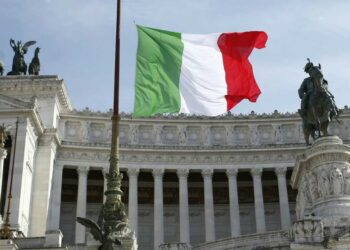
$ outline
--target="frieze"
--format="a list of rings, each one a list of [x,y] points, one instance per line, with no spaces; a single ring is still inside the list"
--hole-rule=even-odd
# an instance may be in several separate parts
[[[281,153],[269,152],[270,157],[268,159],[263,157],[266,152],[260,152],[257,154],[246,152],[231,152],[223,153],[219,151],[215,152],[212,151],[210,156],[205,152],[196,152],[196,154],[192,154],[191,152],[179,152],[175,154],[171,151],[167,152],[158,151],[148,152],[143,152],[125,151],[121,149],[120,159],[122,163],[146,163],[156,163],[169,165],[173,163],[182,164],[232,164],[237,163],[241,164],[248,163],[284,163],[288,162],[292,165],[294,161],[295,157],[298,152],[288,151]],[[58,159],[67,160],[86,160],[99,161],[104,163],[109,161],[110,153],[108,147],[104,150],[87,149],[83,151],[81,149],[64,148],[60,148],[58,155]]]

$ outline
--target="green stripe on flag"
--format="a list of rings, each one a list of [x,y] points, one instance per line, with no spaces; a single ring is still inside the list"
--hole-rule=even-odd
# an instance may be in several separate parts
[[[150,116],[159,113],[175,113],[180,111],[180,102],[179,83],[182,60],[183,46],[180,33],[166,31],[139,26],[137,26],[139,39],[138,42],[136,74],[134,112],[133,116],[137,117],[144,116]]]

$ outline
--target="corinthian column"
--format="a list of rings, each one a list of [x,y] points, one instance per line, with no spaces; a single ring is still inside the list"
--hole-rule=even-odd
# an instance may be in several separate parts
[[[262,168],[255,168],[250,170],[253,178],[254,190],[254,197],[255,209],[256,225],[256,229],[257,233],[265,232],[266,231],[265,218],[264,205],[262,187],[261,176],[262,172]]]
[[[214,210],[213,195],[212,178],[213,170],[211,169],[204,169],[203,171],[202,169],[202,174],[204,181],[204,193],[205,213],[205,237],[206,241],[214,241],[215,239],[215,223]]]
[[[186,243],[190,246],[190,240],[189,219],[189,215],[188,194],[188,181],[187,179],[189,171],[188,169],[179,169],[178,168],[177,173],[179,180],[179,204],[180,226],[180,242],[182,242]]]
[[[229,189],[230,209],[230,215],[231,235],[232,237],[239,236],[240,234],[240,224],[239,205],[237,187],[237,177],[238,169],[227,169],[226,172],[228,179],[229,185]]]
[[[129,194],[128,198],[129,202],[128,208],[129,212],[129,223],[137,236],[138,222],[138,179],[139,169],[128,169],[127,174],[128,172],[129,180]]]
[[[77,170],[79,175],[78,190],[77,204],[76,211],[76,217],[81,217],[86,218],[86,209],[87,201],[86,203],[87,195],[87,177],[89,169],[89,167],[85,166],[79,166]],[[85,243],[85,227],[79,223],[76,223],[75,243]]]
[[[290,225],[290,213],[289,206],[287,189],[286,180],[286,168],[277,168],[276,167],[275,172],[277,176],[278,184],[279,195],[280,209],[281,223],[282,229],[289,229]]]
[[[164,170],[162,169],[153,169],[154,185],[154,250],[158,250],[160,244],[164,243],[164,228],[163,209],[163,185],[162,181]]]

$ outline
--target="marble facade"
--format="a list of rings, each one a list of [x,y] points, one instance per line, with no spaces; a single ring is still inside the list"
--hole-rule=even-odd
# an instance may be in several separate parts
[[[258,234],[250,237],[255,240],[274,231],[274,235],[284,238],[283,233],[276,233],[276,230],[287,230],[295,219],[293,194],[289,185],[290,174],[298,155],[306,150],[299,115],[295,113],[281,114],[277,112],[270,114],[227,115],[213,118],[177,115],[135,119],[127,114],[121,114],[120,131],[120,154],[121,168],[124,173],[125,199],[131,224],[137,233],[140,249],[156,249],[158,244],[170,242],[184,242],[193,246],[230,237],[246,237],[251,234]],[[13,192],[11,211],[11,224],[25,235],[33,237],[45,235],[46,231],[60,229],[63,233],[63,241],[67,244],[93,242],[86,229],[75,223],[75,216],[96,218],[103,198],[100,194],[105,187],[104,174],[108,169],[111,129],[110,112],[95,112],[88,109],[77,111],[72,108],[64,82],[56,76],[10,76],[0,78],[0,123],[13,126],[10,132],[12,143],[15,137],[15,123],[18,117],[19,123],[17,136]],[[345,144],[349,144],[350,111],[346,106],[340,118],[342,125],[332,122],[330,132],[339,136]],[[7,184],[4,190],[9,191],[8,174],[3,174],[3,183]],[[13,143],[7,153],[8,157],[13,155]],[[270,201],[268,195],[276,197]],[[7,168],[12,165],[9,161]]]

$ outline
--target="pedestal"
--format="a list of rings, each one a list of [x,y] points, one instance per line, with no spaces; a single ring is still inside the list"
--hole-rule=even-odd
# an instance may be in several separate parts
[[[60,230],[47,230],[45,234],[45,241],[44,246],[47,247],[52,247],[50,248],[57,247],[61,247],[62,243],[63,234],[62,233]]]
[[[292,187],[299,190],[296,201],[296,209],[297,221],[293,226],[291,230],[294,247],[298,244],[325,245],[332,240],[339,239],[339,234],[348,233],[350,225],[350,147],[343,144],[342,140],[336,136],[327,136],[316,140],[311,147],[305,150],[305,153],[297,157],[291,180]]]
[[[15,245],[17,244],[14,244],[12,240],[6,239],[4,240],[0,240],[0,249],[3,250],[16,250],[19,248]]]
[[[128,229],[128,232],[123,236],[117,236],[118,240],[122,241],[122,245],[115,245],[113,246],[113,250],[137,250],[138,248],[136,237],[134,232]],[[92,239],[91,237],[87,237],[88,241],[87,239],[86,249],[89,250],[98,250],[101,245],[101,243]]]

